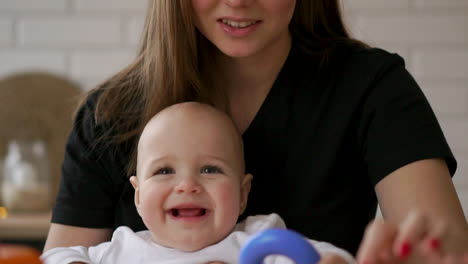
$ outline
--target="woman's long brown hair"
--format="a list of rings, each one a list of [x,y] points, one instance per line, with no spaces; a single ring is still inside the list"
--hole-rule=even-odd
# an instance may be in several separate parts
[[[97,139],[115,146],[129,141],[132,148],[132,155],[128,168],[129,174],[133,173],[136,166],[136,139],[149,119],[165,107],[184,101],[197,101],[209,104],[229,113],[228,100],[222,88],[211,85],[210,74],[210,67],[208,51],[214,47],[196,30],[193,20],[191,1],[185,0],[150,0],[139,51],[135,61],[90,92],[100,92],[95,111],[95,117],[96,123],[106,124],[107,133]],[[320,55],[324,61],[335,43],[341,41],[357,42],[350,37],[343,23],[339,4],[339,0],[297,0],[294,14],[289,27],[293,37],[297,43],[311,53]]]

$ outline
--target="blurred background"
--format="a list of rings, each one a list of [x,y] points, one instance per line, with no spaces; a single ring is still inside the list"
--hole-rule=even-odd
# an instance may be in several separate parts
[[[129,63],[135,54],[144,19],[146,0],[0,0],[0,160],[3,160],[0,172],[10,169],[15,171],[14,178],[0,174],[0,242],[18,242],[41,248],[47,233],[52,198],[56,192],[65,139],[71,125],[71,116],[80,94],[94,86]],[[409,70],[419,83],[432,105],[448,140],[459,162],[459,167],[454,179],[460,199],[468,217],[468,0],[342,0],[345,18],[353,35],[372,45],[397,53],[404,57]],[[18,162],[18,156],[27,157],[27,162]],[[13,209],[6,212],[5,207]]]

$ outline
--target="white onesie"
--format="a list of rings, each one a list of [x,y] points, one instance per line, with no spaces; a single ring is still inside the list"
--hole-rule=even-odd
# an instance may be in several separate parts
[[[150,231],[133,232],[130,228],[124,226],[117,228],[113,234],[112,240],[89,248],[80,246],[72,247],[53,248],[45,252],[41,257],[45,264],[67,264],[73,262],[81,262],[93,264],[127,264],[131,263],[148,264],[205,264],[216,261],[222,262],[228,264],[238,264],[240,251],[245,242],[254,234],[260,231],[270,228],[285,228],[284,221],[276,214],[264,215],[251,216],[236,225],[234,230],[223,240],[218,243],[195,252],[188,252],[162,246],[152,241]],[[309,240],[321,255],[325,253],[334,253],[341,256],[350,263],[355,263],[354,258],[347,252],[328,243]],[[265,264],[286,264],[293,263],[288,258],[277,256],[271,256],[265,259]]]

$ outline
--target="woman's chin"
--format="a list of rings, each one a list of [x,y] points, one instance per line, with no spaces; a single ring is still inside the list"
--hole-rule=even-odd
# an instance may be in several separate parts
[[[223,54],[228,57],[236,59],[240,59],[247,58],[252,56],[256,53],[256,49],[252,47],[238,47],[235,45],[230,45],[232,46],[226,45],[221,46],[223,47],[218,47],[218,48],[221,52]]]

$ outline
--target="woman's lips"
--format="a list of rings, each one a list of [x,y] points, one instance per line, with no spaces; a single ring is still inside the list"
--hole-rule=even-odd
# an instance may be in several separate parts
[[[222,18],[217,21],[220,25],[223,31],[230,36],[235,37],[244,37],[248,36],[254,32],[262,22],[261,20],[243,19],[236,19]]]

